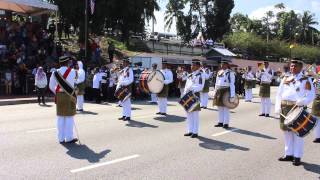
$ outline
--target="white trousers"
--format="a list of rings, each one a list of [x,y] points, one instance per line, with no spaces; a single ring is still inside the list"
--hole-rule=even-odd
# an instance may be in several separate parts
[[[320,138],[320,117],[317,117],[317,126],[315,128],[315,138]]]
[[[187,117],[188,129],[188,133],[198,134],[199,126],[199,111],[194,111],[196,112],[187,113]]]
[[[77,109],[82,110],[83,109],[84,97],[83,95],[78,95],[77,98]]]
[[[159,111],[161,113],[167,113],[167,98],[158,97],[158,101]]]
[[[73,140],[74,137],[73,136],[74,118],[73,116],[57,116],[57,120],[58,138],[59,142],[63,142],[65,141],[67,142]]]
[[[251,101],[253,97],[252,93],[252,89],[245,89],[245,100],[247,101]]]
[[[270,114],[271,110],[271,99],[269,98],[261,98],[261,113],[264,114]]]
[[[300,137],[293,133],[293,132],[286,131],[284,132],[285,144],[285,155],[288,156],[294,156],[296,158],[301,158],[303,155],[303,150],[304,142],[303,138]]]
[[[121,103],[122,105],[123,112],[122,115],[126,117],[131,117],[131,98],[129,98],[127,99]]]
[[[151,95],[151,102],[157,102],[157,95],[153,93]]]
[[[218,117],[219,121],[217,122],[225,124],[229,124],[230,118],[230,113],[229,108],[225,107],[218,106],[218,110],[219,118]]]
[[[200,106],[203,107],[207,107],[208,103],[208,97],[209,99],[208,93],[205,93],[201,92],[200,95]]]
[[[180,88],[180,98],[182,98],[184,93],[184,88]]]

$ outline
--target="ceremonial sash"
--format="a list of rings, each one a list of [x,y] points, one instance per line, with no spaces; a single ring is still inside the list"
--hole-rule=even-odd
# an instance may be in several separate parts
[[[70,96],[74,99],[75,97],[75,93],[74,89],[66,80],[66,79],[68,76],[71,70],[71,68],[68,68],[66,72],[65,72],[63,76],[57,71],[54,72],[54,75],[58,84],[57,88],[56,89],[57,94],[61,88],[63,89],[66,94]]]

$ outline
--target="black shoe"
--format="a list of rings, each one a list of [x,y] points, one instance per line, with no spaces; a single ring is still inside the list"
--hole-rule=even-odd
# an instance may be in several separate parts
[[[223,123],[218,123],[218,124],[213,127],[223,127]]]
[[[270,115],[269,114],[265,114],[265,117],[270,117]]]
[[[192,136],[192,133],[187,133],[185,134],[183,135],[185,136]]]
[[[224,124],[223,127],[225,129],[229,129],[229,125],[228,124]]]
[[[198,134],[193,134],[192,133],[191,138],[197,138],[198,136]]]
[[[265,114],[261,114],[258,116],[265,116]]]
[[[117,105],[117,107],[122,107],[122,105]]]
[[[161,112],[157,112],[156,114],[161,115],[162,113]]]
[[[127,117],[123,120],[126,121],[130,121],[132,119],[129,117]]]
[[[207,109],[207,107],[203,107],[203,109]]]
[[[320,138],[316,138],[313,142],[316,143],[320,143]]]
[[[162,113],[160,114],[166,116],[168,114],[164,113]]]
[[[124,116],[120,118],[117,119],[120,120],[125,120],[126,117]]]
[[[59,144],[65,144],[65,141],[61,141],[63,142],[59,142]]]
[[[294,157],[293,161],[293,165],[296,166],[300,166],[301,164],[301,159],[300,158],[296,158]]]
[[[84,110],[83,109],[79,109],[78,111],[83,112]]]
[[[281,157],[277,160],[282,161],[293,161],[294,157],[293,159],[293,156],[285,156]]]
[[[69,141],[65,143],[71,144],[75,143],[79,140],[76,138],[75,138],[70,141]]]

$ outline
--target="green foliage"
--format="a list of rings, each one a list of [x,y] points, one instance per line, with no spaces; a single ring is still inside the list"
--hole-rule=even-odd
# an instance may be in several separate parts
[[[255,34],[256,33],[239,32],[235,32],[225,37],[224,42],[226,46],[234,50],[243,55],[259,59],[267,59],[267,56],[272,56],[277,59],[282,58],[290,58],[290,44],[283,41],[277,40],[272,40],[267,43],[262,37]],[[306,45],[296,45],[292,50],[292,57],[297,57],[309,61],[314,61],[320,59],[320,47],[314,47]]]

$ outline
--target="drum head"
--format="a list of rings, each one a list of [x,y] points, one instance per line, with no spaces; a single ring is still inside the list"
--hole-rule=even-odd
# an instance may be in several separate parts
[[[148,87],[151,93],[156,93],[156,94],[161,92],[164,86],[164,78],[163,74],[159,71],[155,71],[151,72],[148,78]]]
[[[235,109],[239,104],[239,99],[238,95],[235,95],[235,100],[234,102],[230,102],[230,92],[227,91],[223,96],[223,104],[230,109]]]
[[[285,125],[289,125],[293,123],[300,115],[303,111],[303,107],[298,107],[290,111],[287,115],[284,123]]]

